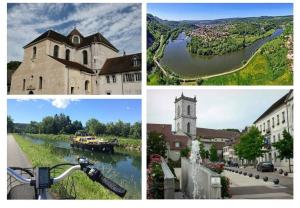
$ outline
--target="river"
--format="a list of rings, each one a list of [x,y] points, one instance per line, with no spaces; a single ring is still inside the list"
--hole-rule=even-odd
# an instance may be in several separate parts
[[[54,149],[55,153],[56,154],[61,157],[67,162],[76,163],[78,156],[83,156],[88,158],[94,163],[96,167],[102,171],[103,175],[111,179],[119,184],[123,187],[127,189],[127,193],[125,198],[132,199],[141,199],[141,152],[131,152],[121,149],[115,148],[115,154],[109,154],[105,153],[88,151],[89,150],[74,149],[70,147],[70,143],[63,141],[52,141],[46,140],[39,138],[35,138],[28,136],[24,136],[25,139],[35,144],[39,144],[41,145],[45,144]]]
[[[283,31],[282,29],[277,29],[272,35],[258,40],[252,44],[238,51],[222,55],[210,56],[202,56],[190,53],[186,46],[189,39],[183,31],[176,40],[169,40],[164,51],[164,55],[160,62],[163,65],[165,65],[173,71],[182,76],[186,78],[192,78],[213,75],[230,71],[238,68],[242,66],[243,61],[247,61],[263,44],[281,35]]]

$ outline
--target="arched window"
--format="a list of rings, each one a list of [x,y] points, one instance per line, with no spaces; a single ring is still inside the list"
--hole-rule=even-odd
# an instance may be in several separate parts
[[[36,58],[36,54],[37,50],[36,52],[36,47],[33,47],[33,52],[32,57],[33,59]]]
[[[70,50],[68,48],[65,53],[65,59],[69,61],[70,59]]]
[[[72,37],[72,43],[75,44],[79,44],[80,43],[80,39],[79,36],[75,35]]]
[[[42,89],[43,83],[43,79],[40,75],[39,80],[39,89]]]
[[[135,67],[139,66],[139,62],[137,58],[135,56],[133,59],[133,66]]]
[[[53,56],[57,58],[59,57],[59,46],[57,45],[55,45],[54,48]]]
[[[188,105],[187,108],[187,114],[190,115],[190,105]]]
[[[87,51],[85,50],[82,52],[83,56],[83,64],[88,64],[88,62]]]
[[[187,133],[190,133],[190,123],[188,121],[187,126]]]
[[[178,106],[177,109],[177,115],[180,116],[180,106]]]
[[[87,79],[85,82],[85,91],[88,91],[89,89],[89,81]]]
[[[27,79],[23,79],[23,92],[25,90],[26,80]]]
[[[180,124],[178,123],[177,123],[177,130],[178,132],[180,128]]]

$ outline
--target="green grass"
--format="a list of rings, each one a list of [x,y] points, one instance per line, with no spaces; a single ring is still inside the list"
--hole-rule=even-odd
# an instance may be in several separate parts
[[[141,139],[135,139],[129,138],[112,136],[104,135],[102,136],[98,136],[97,138],[110,141],[110,140],[114,140],[112,139],[117,138],[119,142],[121,148],[124,148],[129,149],[127,148],[141,149]],[[29,136],[35,138],[40,138],[45,140],[60,141],[65,141],[69,142],[70,138],[73,135],[64,135],[42,134],[26,134]]]
[[[13,134],[14,137],[22,150],[27,156],[31,162],[33,166],[52,166],[56,164],[65,162],[62,157],[55,152],[55,148],[50,148],[52,147],[46,145],[34,144],[29,141],[24,139],[22,135]],[[92,181],[87,177],[85,173],[77,171],[71,176],[74,178],[76,191],[77,191],[77,199],[120,199],[119,197],[105,189],[99,184]],[[51,190],[56,195],[62,196],[63,193],[59,193],[59,185],[54,185]]]
[[[284,40],[281,36],[265,44],[260,50],[252,59],[248,64],[239,71],[231,74],[210,78],[204,81],[203,85],[293,85],[293,75],[289,68],[289,64],[286,57],[288,52],[284,45]]]

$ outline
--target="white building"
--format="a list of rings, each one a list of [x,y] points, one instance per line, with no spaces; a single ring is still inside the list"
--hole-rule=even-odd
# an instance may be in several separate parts
[[[279,168],[288,169],[288,160],[280,160],[278,157],[278,153],[272,144],[278,141],[283,138],[282,134],[285,129],[293,136],[294,130],[293,125],[294,127],[293,118],[293,90],[290,90],[289,92],[277,101],[266,110],[254,123],[254,124],[259,130],[265,138],[265,145],[264,149],[267,150],[263,157],[258,158],[259,162],[265,161],[269,161],[273,163],[275,167]],[[292,159],[291,162],[292,165]]]
[[[141,94],[141,55],[137,54],[126,56],[119,56],[119,50],[114,46],[104,37],[99,32],[85,37],[75,28],[66,36],[51,30],[47,31],[24,46],[24,53],[23,62],[13,74],[11,82],[10,94]],[[115,77],[113,84],[114,88],[106,84],[105,76],[101,74],[105,66],[105,73]],[[126,79],[129,73],[130,79]],[[123,63],[126,58],[126,65]]]

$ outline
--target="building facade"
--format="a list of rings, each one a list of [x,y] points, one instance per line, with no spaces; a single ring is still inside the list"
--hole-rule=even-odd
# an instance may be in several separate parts
[[[147,133],[154,132],[161,133],[164,137],[166,141],[168,150],[167,153],[167,157],[175,161],[180,159],[180,152],[181,150],[191,146],[192,140],[197,139],[204,144],[204,148],[209,151],[211,145],[215,145],[217,149],[219,158],[222,159],[223,146],[224,146],[226,141],[233,140],[239,137],[239,133],[232,131],[221,130],[204,128],[196,128],[196,121],[197,120],[196,113],[196,106],[197,102],[196,98],[187,97],[182,94],[181,93],[181,97],[175,98],[175,115],[174,119],[175,127],[175,131],[172,131],[172,125],[168,124],[147,124]]]
[[[102,78],[101,72],[107,61],[115,58],[119,58],[118,49],[111,44],[105,37],[98,33],[85,37],[75,28],[66,36],[51,30],[47,31],[29,43],[24,48],[24,53],[23,62],[13,74],[11,82],[10,94],[104,94],[106,86]],[[127,87],[131,90],[124,91],[116,90],[110,94],[131,94],[131,92],[140,92],[141,84],[141,80],[134,79],[135,84]],[[106,71],[112,70],[111,74],[114,74],[114,68],[119,66],[114,65],[110,65],[111,69],[106,69]],[[141,65],[134,68],[135,72],[141,72]],[[133,59],[131,65],[134,65]]]
[[[279,168],[288,169],[288,160],[280,160],[278,157],[278,153],[276,149],[271,145],[274,143],[282,139],[283,139],[283,131],[285,130],[293,136],[294,130],[294,122],[293,113],[294,109],[293,98],[293,91],[291,90],[267,109],[254,123],[254,124],[258,129],[264,137],[264,150],[267,152],[263,156],[257,159],[259,162],[268,161],[273,162],[274,166]]]

